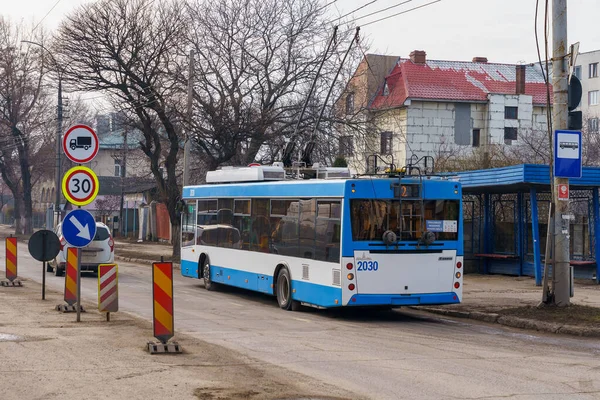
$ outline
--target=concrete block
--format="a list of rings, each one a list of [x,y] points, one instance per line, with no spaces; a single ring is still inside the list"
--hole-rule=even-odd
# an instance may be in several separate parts
[[[439,116],[440,111],[438,110],[436,110],[424,109],[422,114],[423,114],[422,116],[426,118],[434,118]]]
[[[438,113],[437,117],[439,118],[446,119],[450,119],[454,120],[454,112],[450,110],[439,110]]]
[[[440,103],[434,102],[423,102],[423,110],[435,110],[437,111],[439,109],[438,104]]]
[[[431,126],[426,126],[422,128],[422,133],[425,134],[434,136],[442,134],[439,127],[434,125],[429,125]]]
[[[421,117],[419,118],[414,118],[414,120],[413,125],[419,126],[417,125],[423,126],[428,124],[428,118]]]
[[[425,143],[429,142],[429,136],[427,135],[421,134],[419,135],[414,135],[412,138],[412,142],[417,143]]]
[[[454,128],[455,122],[453,118],[442,118],[440,122],[441,122],[440,125],[442,128]]]
[[[508,119],[504,121],[504,127],[511,127],[518,128],[519,126],[519,121],[517,120]],[[496,121],[491,121],[494,122],[498,122]]]
[[[500,112],[504,113],[504,103],[490,103],[489,108],[489,110],[491,113],[496,112]]]
[[[505,126],[505,120],[491,120],[490,122],[489,120],[488,127],[491,129],[503,129]]]
[[[531,129],[533,125],[534,124],[530,121],[528,120],[524,120],[519,122],[519,127],[523,129]]]
[[[408,118],[422,117],[423,115],[423,109],[420,107],[414,107],[412,106],[408,108],[408,110],[407,114]]]
[[[530,111],[524,110],[526,111],[519,111],[519,120],[524,120],[531,121],[533,116],[532,117],[532,113]]]
[[[408,125],[406,128],[407,135],[408,134],[420,134],[424,133],[423,129],[425,128],[422,126]]]

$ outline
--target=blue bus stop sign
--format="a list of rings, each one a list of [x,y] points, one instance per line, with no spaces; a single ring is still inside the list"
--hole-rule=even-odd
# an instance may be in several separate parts
[[[554,141],[554,176],[564,178],[581,178],[582,174],[582,152],[581,145],[582,139],[580,131],[555,130]]]
[[[64,219],[62,225],[62,234],[67,243],[74,247],[80,248],[88,246],[92,241],[96,233],[96,223],[92,214],[85,210],[81,209],[76,209],[67,214]]]

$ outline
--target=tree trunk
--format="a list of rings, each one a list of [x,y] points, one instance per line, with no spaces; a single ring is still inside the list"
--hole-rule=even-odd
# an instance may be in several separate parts
[[[22,231],[21,210],[22,206],[21,205],[21,201],[17,195],[13,193],[14,199],[14,215],[15,233],[16,235],[24,233]]]

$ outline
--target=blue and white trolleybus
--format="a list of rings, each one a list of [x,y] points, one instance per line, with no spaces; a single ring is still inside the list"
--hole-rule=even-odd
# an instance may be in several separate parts
[[[207,173],[207,184],[183,187],[183,196],[186,206],[182,216],[181,272],[183,276],[204,280],[205,289],[212,290],[218,285],[229,285],[274,295],[280,307],[287,310],[296,309],[300,304],[321,308],[348,306],[396,306],[459,303],[462,297],[463,239],[461,189],[460,182],[439,177],[405,174],[351,178],[346,169],[324,168],[316,171],[317,179],[286,179],[285,170],[279,166],[257,166],[237,168],[226,168]]]

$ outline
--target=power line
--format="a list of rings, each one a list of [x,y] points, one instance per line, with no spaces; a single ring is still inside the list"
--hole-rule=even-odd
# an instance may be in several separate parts
[[[54,9],[62,0],[57,0],[55,4],[52,7],[46,14],[38,23],[32,30],[31,33],[33,33],[45,19]]]
[[[392,18],[396,16],[404,14],[418,9],[423,8],[428,6],[443,1],[441,0],[436,0],[425,4],[400,12],[391,15],[386,17],[381,18],[377,20],[372,21],[365,24],[362,24],[362,28],[363,27]]]
[[[372,0],[366,4],[355,9],[341,16],[334,20],[329,21],[328,23],[331,23],[335,21],[338,21],[370,5],[378,1],[379,0]]]
[[[376,14],[381,13],[400,6],[410,2],[414,0],[406,0],[401,2],[385,8],[359,17],[354,19],[353,21],[356,21]]]

